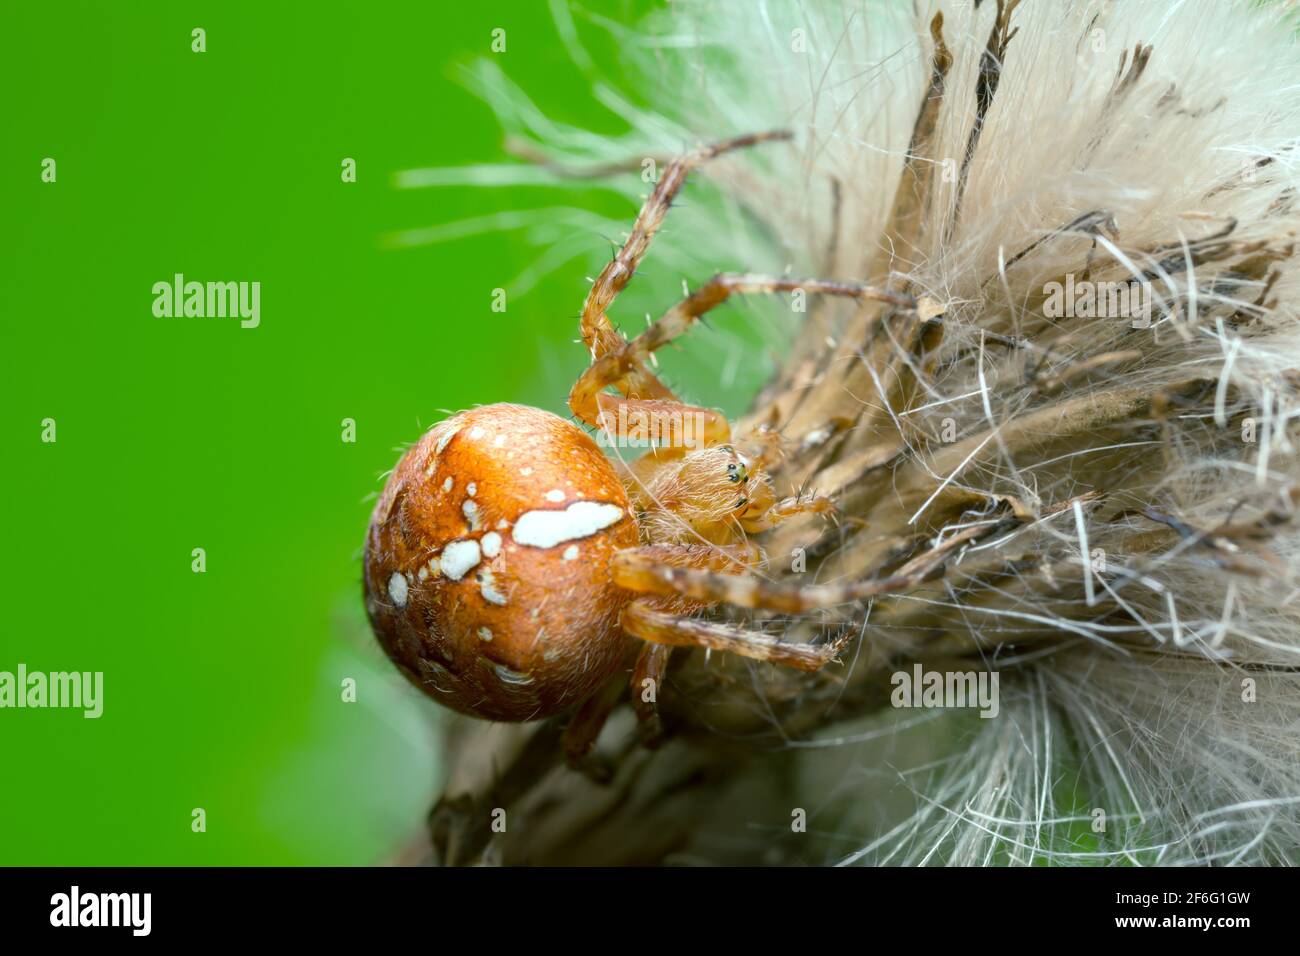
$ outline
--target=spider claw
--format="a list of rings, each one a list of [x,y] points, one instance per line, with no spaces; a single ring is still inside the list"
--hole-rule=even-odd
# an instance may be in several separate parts
[[[855,630],[849,629],[831,641],[820,645],[824,659],[829,663],[840,657],[856,635]]]

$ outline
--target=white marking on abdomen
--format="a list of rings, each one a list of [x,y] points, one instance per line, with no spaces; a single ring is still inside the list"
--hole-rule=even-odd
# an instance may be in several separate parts
[[[406,606],[408,595],[408,582],[404,574],[397,572],[390,577],[387,588],[388,593],[395,606],[401,608]]]
[[[435,449],[435,453],[440,455],[444,451],[446,447],[459,431],[459,425],[449,429],[444,435],[440,437]]]
[[[495,664],[494,667],[495,672],[501,681],[507,684],[521,686],[527,685],[533,683],[534,678],[530,675],[515,671],[501,664]]]
[[[480,574],[480,591],[483,598],[490,603],[504,607],[507,603],[507,596],[497,589],[494,576],[490,570],[485,569]]]
[[[564,510],[541,510],[525,512],[516,522],[512,532],[513,540],[522,545],[544,548],[549,548],[564,542],[588,537],[618,522],[624,516],[624,511],[620,506],[608,503],[587,501],[579,501],[571,504]]]
[[[481,560],[481,550],[478,540],[461,540],[452,542],[443,549],[441,560],[441,571],[449,580],[458,581],[467,573],[479,564]]]

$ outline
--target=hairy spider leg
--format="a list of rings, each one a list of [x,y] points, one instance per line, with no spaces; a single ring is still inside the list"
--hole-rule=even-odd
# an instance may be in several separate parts
[[[658,714],[657,703],[671,655],[672,646],[666,642],[646,641],[638,652],[628,684],[643,743],[652,747],[662,742],[663,730]],[[579,709],[567,728],[564,736],[566,757],[569,765],[598,780],[602,778],[602,767],[591,756],[591,749],[622,691],[621,681],[611,681]],[[720,571],[747,569],[762,559],[762,551],[753,543],[743,542],[728,546],[689,544],[648,545],[636,550],[656,561],[682,567]],[[657,612],[673,615],[687,615],[704,607],[700,602],[675,594],[640,599]]]
[[[805,496],[794,496],[781,500],[765,511],[753,517],[740,516],[739,521],[744,531],[749,534],[755,534],[772,529],[785,521],[798,515],[811,513],[832,515],[836,513],[836,507],[830,498],[814,494]]]
[[[622,695],[624,686],[621,680],[611,680],[583,703],[564,730],[563,744],[567,766],[600,783],[607,783],[611,776],[609,767],[596,758],[592,751],[598,737]],[[663,728],[657,711],[657,701],[673,648],[667,644],[644,642],[637,654],[628,685],[639,728],[641,745],[654,749],[663,742]]]
[[[764,632],[700,620],[694,617],[659,610],[647,599],[637,599],[624,610],[621,621],[626,632],[649,643],[678,647],[701,647],[740,655],[752,659],[770,662],[810,672],[819,670],[838,657],[853,636],[851,632],[828,644],[789,643]]]
[[[621,350],[626,340],[613,326],[606,314],[617,295],[628,285],[675,198],[682,188],[691,170],[714,157],[730,151],[766,142],[792,139],[789,131],[767,131],[742,136],[702,147],[675,159],[666,165],[651,194],[643,205],[622,248],[598,275],[584,303],[581,319],[581,333],[594,361],[609,353]],[[672,400],[676,397],[648,368],[638,363],[626,370],[624,379],[614,384],[630,398]]]
[[[692,441],[707,446],[730,442],[730,424],[718,411],[660,399],[620,399],[605,393],[605,389],[621,382],[655,351],[685,333],[699,318],[736,294],[772,294],[799,290],[824,295],[888,302],[903,308],[915,308],[915,301],[909,296],[892,293],[867,284],[817,279],[791,279],[757,275],[720,273],[673,307],[636,338],[598,356],[577,380],[569,396],[570,409],[580,420],[599,428],[615,422],[667,420],[685,422],[688,415],[702,426],[702,436],[683,426],[670,431],[670,444],[674,447]]]
[[[753,574],[718,573],[710,570],[678,567],[664,560],[662,555],[641,547],[621,551],[610,561],[614,581],[623,588],[644,594],[664,596],[676,595],[705,605],[726,604],[742,608],[771,610],[793,614],[857,602],[913,587],[929,579],[930,574],[942,569],[942,554],[935,553],[930,560],[917,562],[897,573],[883,577],[840,584],[799,585],[765,580]]]
[[[672,650],[669,645],[646,642],[642,647],[633,670],[630,686],[633,707],[641,727],[641,743],[652,748],[662,743],[663,731],[657,708],[658,694],[662,687]]]

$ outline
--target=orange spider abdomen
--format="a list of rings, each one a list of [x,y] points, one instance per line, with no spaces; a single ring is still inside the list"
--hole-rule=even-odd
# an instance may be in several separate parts
[[[364,562],[365,603],[373,630],[389,656],[408,678],[436,700],[461,712],[493,720],[525,721],[557,713],[586,698],[614,673],[628,647],[617,622],[628,596],[610,580],[609,561],[618,550],[637,545],[637,529],[623,485],[599,447],[582,429],[553,414],[523,405],[495,404],[463,412],[434,426],[398,462],[371,517]]]

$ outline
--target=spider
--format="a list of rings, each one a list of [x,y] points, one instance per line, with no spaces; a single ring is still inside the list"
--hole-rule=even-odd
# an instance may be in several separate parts
[[[691,169],[727,151],[791,137],[784,131],[748,134],[697,149],[667,164],[621,249],[597,277],[582,309],[581,332],[592,358],[567,400],[575,419],[608,435],[638,428],[656,430],[660,443],[629,464],[609,458],[579,424],[534,408],[500,403],[464,411],[434,426],[403,456],[388,481],[370,520],[365,557],[364,592],[368,615],[379,641],[400,670],[434,699],[461,712],[492,720],[525,721],[576,710],[565,733],[569,762],[581,766],[620,693],[612,675],[631,664],[632,700],[648,744],[660,739],[655,700],[674,647],[703,647],[815,672],[837,657],[848,639],[815,644],[785,642],[768,633],[701,619],[698,612],[722,604],[792,613],[854,601],[890,588],[892,579],[795,587],[758,576],[766,557],[750,538],[800,514],[834,515],[832,502],[818,495],[777,498],[769,471],[779,453],[779,438],[770,433],[753,437],[742,452],[732,440],[730,422],[719,412],[682,403],[646,365],[652,354],[733,295],[795,291],[883,302],[900,309],[915,309],[912,298],[858,283],[719,273],[630,341],[612,326],[606,311],[631,279]]]

